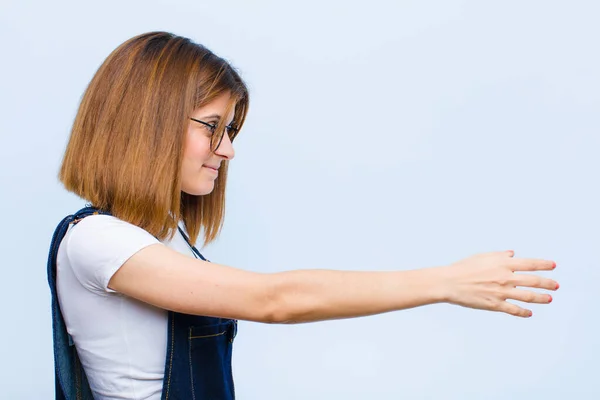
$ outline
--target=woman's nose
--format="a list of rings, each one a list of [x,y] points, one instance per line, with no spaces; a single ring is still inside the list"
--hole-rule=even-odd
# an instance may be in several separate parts
[[[229,160],[233,159],[235,155],[235,152],[231,141],[228,135],[224,134],[221,142],[215,153]]]

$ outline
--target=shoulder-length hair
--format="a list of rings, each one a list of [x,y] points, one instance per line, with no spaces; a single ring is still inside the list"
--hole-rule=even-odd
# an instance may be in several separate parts
[[[192,243],[196,243],[200,230],[204,227],[204,245],[214,241],[220,232],[224,221],[225,195],[228,161],[223,162],[212,193],[202,196],[193,196],[181,191],[181,168],[189,117],[194,109],[209,103],[223,93],[230,93],[232,101],[229,107],[235,107],[233,123],[240,130],[246,117],[249,101],[247,86],[229,63],[203,46],[183,37],[166,32],[151,32],[134,37],[124,42],[110,54],[97,71],[82,97],[59,173],[59,178],[67,190],[88,201],[94,206],[112,213],[116,217],[141,227],[161,240],[174,235],[179,220],[183,221]]]

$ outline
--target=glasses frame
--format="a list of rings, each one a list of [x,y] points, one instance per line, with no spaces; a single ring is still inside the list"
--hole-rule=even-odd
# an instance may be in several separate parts
[[[212,135],[210,139],[211,139],[211,148],[214,153],[217,150],[222,142],[224,136],[224,132],[227,131],[227,135],[229,136],[231,142],[234,140],[238,133],[238,129],[231,124],[226,126],[225,129],[218,139],[218,142],[215,147],[214,142],[216,135],[216,131],[219,123],[210,123],[194,118],[190,117],[190,120],[197,122],[203,125],[209,129]],[[229,133],[232,132],[232,134]]]

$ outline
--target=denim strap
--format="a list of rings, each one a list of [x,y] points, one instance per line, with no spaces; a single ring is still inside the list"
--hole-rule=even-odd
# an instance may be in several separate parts
[[[94,400],[92,395],[87,378],[83,369],[71,336],[67,332],[64,320],[61,313],[56,288],[56,264],[59,247],[71,224],[75,224],[87,216],[100,213],[109,214],[90,206],[86,206],[74,214],[66,217],[59,223],[52,237],[47,264],[47,274],[51,295],[54,361],[55,373],[55,394],[57,400]]]

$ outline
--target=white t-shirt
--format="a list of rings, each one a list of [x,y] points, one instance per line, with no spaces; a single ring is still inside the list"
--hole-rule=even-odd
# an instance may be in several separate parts
[[[91,215],[70,227],[59,248],[57,259],[57,295],[68,333],[72,336],[95,399],[107,400],[118,399],[160,399],[166,358],[168,316],[167,311],[136,300],[109,289],[107,285],[114,273],[135,253],[148,246],[159,242],[153,235],[138,227],[109,215]],[[181,253],[192,256],[192,251],[178,231],[171,241],[164,241],[163,244]]]

